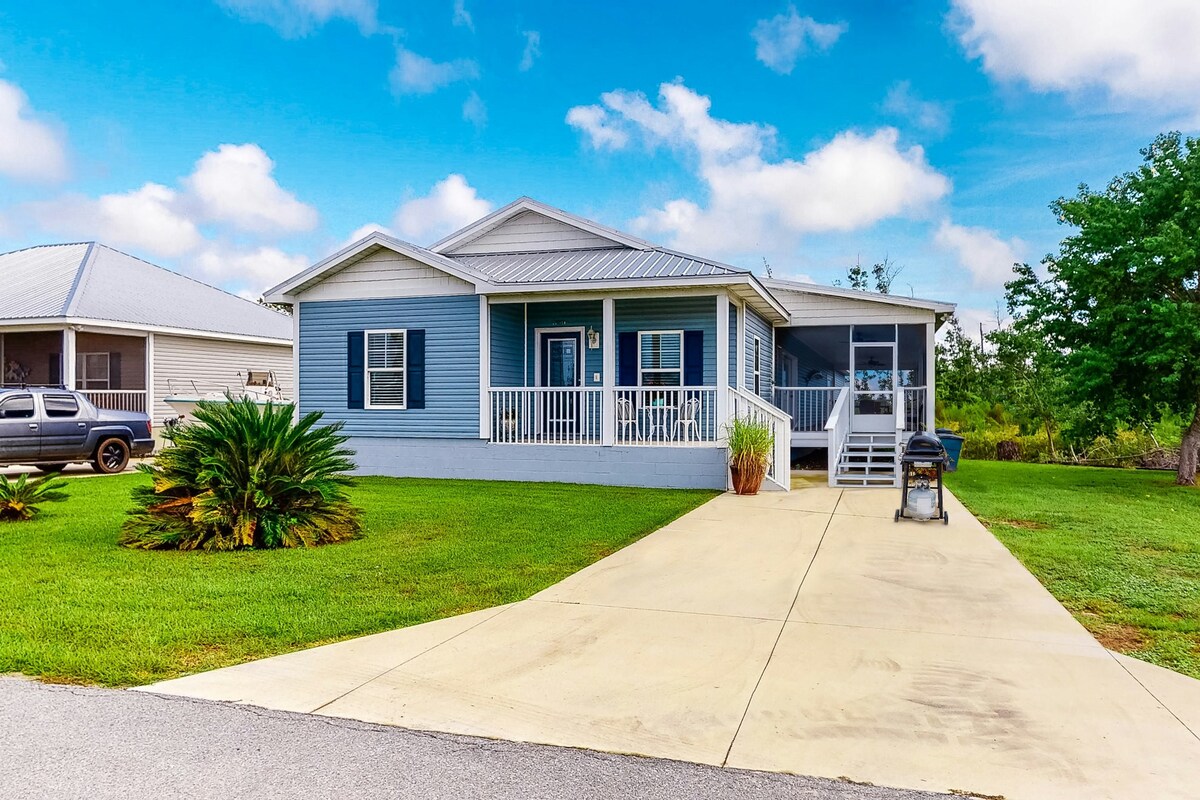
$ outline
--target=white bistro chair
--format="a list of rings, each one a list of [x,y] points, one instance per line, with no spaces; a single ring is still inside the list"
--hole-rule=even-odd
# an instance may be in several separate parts
[[[632,441],[635,437],[638,442],[643,439],[633,401],[626,397],[618,397],[616,401],[616,419],[618,430],[618,441]]]
[[[699,398],[693,397],[685,400],[679,407],[678,415],[672,429],[672,439],[691,442],[693,434],[698,442],[701,438],[697,419],[701,403]]]

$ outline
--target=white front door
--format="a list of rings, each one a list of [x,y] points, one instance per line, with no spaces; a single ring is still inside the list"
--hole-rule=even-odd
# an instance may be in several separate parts
[[[895,399],[896,349],[895,343],[853,343],[852,348],[851,371],[852,407],[851,432],[895,432],[894,406]]]

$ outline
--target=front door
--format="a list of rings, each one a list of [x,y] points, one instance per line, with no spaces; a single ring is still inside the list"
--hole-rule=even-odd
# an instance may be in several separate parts
[[[551,437],[567,438],[577,431],[580,406],[579,393],[571,390],[582,385],[582,338],[579,332],[545,332],[540,334],[540,353],[541,371],[539,382],[541,386],[553,390],[543,393],[542,418],[543,430]]]
[[[853,404],[851,426],[852,432],[895,432],[894,408],[895,376],[895,345],[891,343],[857,343],[852,346],[852,393]]]

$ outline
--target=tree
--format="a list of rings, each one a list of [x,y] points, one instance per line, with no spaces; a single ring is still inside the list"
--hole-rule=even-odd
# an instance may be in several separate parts
[[[975,402],[982,399],[986,381],[987,357],[978,344],[965,334],[956,315],[948,321],[942,341],[936,344],[937,400],[953,405]]]
[[[1192,418],[1183,436],[1176,483],[1195,486],[1200,442],[1200,140],[1173,133],[1161,135],[1143,152],[1143,164],[1136,170],[1113,179],[1104,191],[1093,191],[1083,184],[1074,198],[1061,198],[1051,205],[1060,223],[1076,228],[1044,262],[1044,279],[1026,264],[1017,266],[1017,278],[1007,284],[1008,305],[1018,331],[1035,331],[1062,353],[1061,367],[1068,395],[1080,405],[1090,401],[1098,425],[1111,429],[1119,422],[1142,423],[1158,419],[1165,410]]]
[[[1029,326],[1019,328],[999,327],[987,335],[987,340],[994,347],[991,355],[993,379],[991,383],[997,400],[1018,419],[1045,432],[1050,458],[1057,458],[1054,438],[1065,416],[1069,416],[1070,403],[1064,400],[1068,386],[1061,367],[1062,354],[1050,347],[1043,333]]]
[[[875,263],[869,270],[863,267],[860,261],[850,266],[847,271],[847,280],[851,289],[862,291],[871,291],[871,279],[874,278],[875,291],[882,294],[890,293],[891,286],[895,278],[902,272],[903,268],[885,256],[882,262]],[[834,281],[834,285],[840,285],[841,281]]]

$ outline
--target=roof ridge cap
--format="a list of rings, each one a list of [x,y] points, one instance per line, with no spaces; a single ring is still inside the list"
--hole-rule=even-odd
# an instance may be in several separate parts
[[[94,260],[96,248],[96,242],[87,242],[87,248],[76,270],[75,276],[62,308],[62,316],[71,317],[78,304],[81,294],[80,290],[91,270],[91,266]]]

